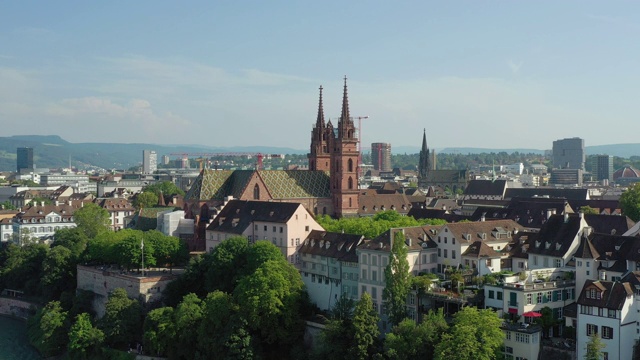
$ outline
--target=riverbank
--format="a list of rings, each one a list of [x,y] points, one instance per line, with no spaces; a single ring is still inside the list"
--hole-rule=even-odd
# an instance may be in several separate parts
[[[39,360],[43,359],[39,354],[36,349],[31,346],[27,336],[26,321],[15,317],[0,315],[0,350],[0,360]]]

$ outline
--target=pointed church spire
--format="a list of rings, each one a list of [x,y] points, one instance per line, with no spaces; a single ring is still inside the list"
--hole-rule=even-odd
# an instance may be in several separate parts
[[[423,129],[423,137],[422,146],[421,150],[423,151],[427,151],[428,152],[427,142],[426,137],[426,129],[427,128]]]
[[[342,106],[342,110],[341,114],[340,121],[345,123],[346,124],[347,124],[351,121],[349,111],[348,97],[347,86],[347,78],[345,74],[344,81],[343,99]]]
[[[324,128],[325,124],[324,112],[323,107],[323,95],[322,93],[323,89],[322,84],[319,88],[319,99],[318,112],[316,126],[318,128]]]

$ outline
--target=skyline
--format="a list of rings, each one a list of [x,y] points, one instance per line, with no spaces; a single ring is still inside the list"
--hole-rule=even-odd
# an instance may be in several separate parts
[[[310,133],[317,114],[319,85],[323,86],[325,117],[334,123],[340,113],[343,76],[347,75],[351,116],[370,116],[363,123],[363,148],[377,141],[399,146],[419,145],[421,129],[426,128],[430,148],[472,147],[549,149],[554,139],[582,137],[587,146],[638,142],[632,131],[619,131],[632,126],[639,106],[634,102],[639,75],[633,71],[640,58],[640,50],[634,40],[640,31],[640,22],[634,22],[640,3],[564,2],[509,3],[361,2],[288,3],[283,1],[234,3],[191,2],[189,8],[169,2],[114,2],[99,4],[67,1],[44,5],[34,2],[0,3],[0,122],[6,135],[58,135],[70,142],[108,142],[186,144],[214,146],[284,146],[296,149],[308,149]]]

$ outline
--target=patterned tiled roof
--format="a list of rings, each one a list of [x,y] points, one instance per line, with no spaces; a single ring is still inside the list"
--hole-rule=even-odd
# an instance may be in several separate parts
[[[328,172],[323,171],[269,170],[259,171],[259,175],[263,180],[269,192],[274,199],[299,198],[326,198],[330,197],[330,181]]]
[[[329,173],[322,171],[292,170],[265,170],[261,171],[247,170],[203,170],[185,196],[185,200],[200,200],[204,201],[212,199],[221,200],[228,196],[240,198],[252,177],[256,175],[263,181],[272,199],[309,198],[330,198]]]

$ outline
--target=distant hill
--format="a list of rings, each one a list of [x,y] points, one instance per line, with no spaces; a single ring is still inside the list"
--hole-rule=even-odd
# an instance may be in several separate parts
[[[307,151],[281,147],[252,146],[234,147],[215,147],[200,145],[163,145],[138,143],[132,144],[108,143],[70,143],[56,135],[45,136],[27,135],[0,137],[0,171],[15,171],[16,163],[16,148],[21,147],[30,147],[34,149],[34,162],[38,168],[59,168],[68,166],[69,162],[74,166],[81,168],[88,166],[93,166],[108,169],[125,169],[142,163],[142,151],[146,149],[154,150],[158,153],[159,161],[161,156],[173,153],[204,153],[243,152],[271,154],[303,154]],[[174,160],[179,156],[173,156]]]
[[[33,135],[19,135],[21,136],[0,137],[0,171],[15,171],[16,161],[16,148],[21,147],[34,147],[34,161],[39,168],[59,168],[68,166],[69,160],[73,166],[81,168],[92,166],[108,169],[126,169],[141,163],[142,159],[142,151],[146,149],[155,150],[159,157],[173,153],[204,153],[243,152],[271,154],[306,154],[307,150],[295,149],[283,147],[252,146],[218,147],[195,144],[187,145],[166,145],[135,143],[130,144],[112,143],[71,143],[56,135],[43,136]],[[591,146],[587,146],[585,150],[588,155],[595,154],[605,154],[627,158],[634,156],[640,156],[640,143],[635,144],[618,144]],[[545,150],[533,149],[494,149],[463,147],[436,149],[436,153],[458,153],[464,155],[468,154],[487,153],[512,152],[543,154]],[[416,154],[421,149],[417,146],[392,146],[392,153],[397,154]],[[178,157],[172,156],[173,160]]]

